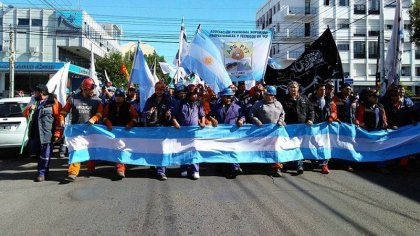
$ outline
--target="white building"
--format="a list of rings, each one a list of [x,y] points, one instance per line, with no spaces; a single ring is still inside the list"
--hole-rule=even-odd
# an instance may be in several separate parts
[[[327,26],[331,29],[339,51],[343,66],[344,73],[354,80],[355,86],[374,86],[378,55],[378,38],[380,27],[379,0],[269,0],[256,12],[256,25],[258,29],[273,29],[275,33],[272,45],[271,56],[285,67],[294,61],[305,50],[305,46],[311,43],[323,33]],[[402,59],[401,84],[412,87],[420,95],[420,48],[409,42],[409,35],[408,28],[409,20],[408,11],[409,7],[414,0],[402,0],[405,35],[405,40]],[[395,0],[385,0],[384,6],[385,46],[385,51],[391,34],[395,11]]]
[[[89,75],[90,57],[92,47],[95,57],[104,57],[106,53],[119,50],[119,40],[123,31],[120,26],[109,24],[100,25],[90,16],[85,11],[79,10],[63,10],[32,8],[18,8],[11,6],[2,5],[0,11],[0,41],[0,93],[6,94],[9,87],[9,63],[10,31],[15,32],[12,41],[15,48],[16,69],[15,72],[15,90],[25,90],[26,92],[32,87],[39,83],[45,83],[50,77],[54,73],[63,66],[65,62],[71,62],[70,71],[71,87],[78,87],[82,79]]]

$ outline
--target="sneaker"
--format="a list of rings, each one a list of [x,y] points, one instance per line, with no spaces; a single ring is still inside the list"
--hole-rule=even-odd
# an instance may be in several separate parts
[[[123,178],[125,178],[125,173],[122,171],[117,171],[117,173],[118,177]]]
[[[158,174],[158,179],[162,181],[163,181],[167,180],[167,176],[165,174],[161,173]]]
[[[351,166],[347,166],[347,171],[350,172],[354,172],[354,168]]]
[[[43,176],[38,176],[35,180],[35,182],[43,182],[45,179],[45,177]]]
[[[298,175],[303,174],[304,171],[303,166],[299,166],[297,169],[297,173]]]
[[[277,168],[273,169],[273,177],[282,177],[283,176],[280,168]]]
[[[231,179],[233,179],[237,177],[239,175],[243,173],[242,169],[240,168],[233,170],[227,177]]]
[[[180,173],[181,177],[187,177],[188,176],[188,172],[187,171],[183,171]]]
[[[200,178],[199,172],[194,172],[192,176],[192,179],[196,180]]]
[[[324,174],[329,174],[330,171],[329,170],[328,165],[324,165],[323,164],[321,173]]]
[[[77,176],[72,174],[71,175],[70,173],[66,179],[71,182],[74,182],[76,180]]]

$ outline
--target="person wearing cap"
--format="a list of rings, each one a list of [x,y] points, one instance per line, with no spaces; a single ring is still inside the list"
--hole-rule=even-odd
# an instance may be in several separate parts
[[[147,99],[142,113],[146,116],[146,122],[148,127],[152,127],[171,126],[171,114],[170,110],[171,106],[171,99],[169,95],[165,94],[166,85],[161,81],[155,84],[155,93],[151,97]],[[156,170],[156,174],[158,179],[163,181],[167,179],[166,173],[166,168],[162,166],[157,166],[156,168],[152,168],[152,170]]]
[[[377,90],[367,90],[365,92],[366,96],[362,102],[357,109],[356,113],[356,118],[361,128],[367,130],[368,132],[380,130],[384,130],[388,128],[387,116],[383,105],[378,102],[378,98],[379,96]],[[388,175],[389,171],[386,167],[386,162],[382,161],[376,163],[376,167],[383,173]]]
[[[299,93],[299,84],[295,81],[291,81],[288,85],[288,94],[284,98],[282,102],[286,115],[285,122],[288,124],[303,124],[312,125],[314,121],[315,117],[314,109],[312,104],[306,96]],[[297,161],[297,174],[303,174],[304,170],[303,164],[305,160],[301,160]]]
[[[175,87],[173,83],[170,83],[167,88],[168,92],[167,90],[169,96],[171,97],[171,98],[175,96]]]
[[[102,94],[101,96],[102,104],[105,105],[111,101],[114,100],[114,96],[116,89],[115,87],[111,86],[103,86],[102,89]],[[111,84],[112,86],[112,83]]]
[[[114,95],[115,99],[109,102],[105,107],[103,111],[103,120],[104,124],[108,129],[108,130],[112,131],[113,126],[121,127],[125,127],[126,130],[130,129],[135,126],[137,122],[138,116],[137,112],[133,106],[125,100],[125,90],[118,88]],[[116,163],[116,170],[118,177],[123,178],[125,177],[125,172],[126,168],[125,164],[121,163]]]
[[[336,105],[331,100],[326,97],[326,84],[317,84],[315,88],[315,93],[310,96],[308,100],[312,103],[314,110],[315,117],[314,120],[314,124],[325,122],[332,123],[333,121],[337,121],[337,114]],[[319,160],[317,161],[321,167],[321,173],[325,174],[329,174],[328,159],[324,160]]]
[[[245,116],[242,114],[242,110],[240,106],[235,103],[232,99],[234,95],[234,91],[229,87],[222,90],[222,98],[221,102],[215,105],[211,111],[209,115],[209,119],[215,127],[219,124],[225,124],[236,125],[240,127],[244,124],[245,120]],[[230,170],[227,177],[230,178],[236,178],[236,176],[242,173],[242,169],[240,167],[239,163],[232,163],[230,166]]]
[[[35,180],[37,182],[42,182],[48,178],[49,168],[53,148],[53,144],[58,142],[63,133],[63,129],[60,124],[60,116],[61,104],[55,99],[53,95],[49,94],[47,86],[43,84],[36,85],[34,96],[36,103],[26,108],[23,113],[24,117],[29,117],[31,111],[33,111],[32,118],[29,122],[28,127],[28,143],[31,156],[36,156],[38,160],[37,176]]]
[[[253,124],[260,126],[264,124],[276,124],[280,126],[286,125],[285,120],[285,116],[286,114],[281,103],[276,99],[277,89],[273,86],[267,86],[265,94],[263,96],[263,100],[257,101],[252,107],[249,113],[250,119]],[[273,163],[271,166],[273,173],[273,177],[281,177],[282,175],[281,170],[283,166],[282,163]]]
[[[85,124],[92,125],[100,121],[102,117],[103,107],[100,99],[96,96],[94,91],[96,86],[92,78],[85,78],[81,84],[80,91],[69,98],[61,111],[60,120],[61,126],[64,127],[65,122],[65,118],[69,113],[71,117],[71,124]],[[75,181],[80,171],[80,163],[73,163],[69,165],[68,172],[68,181]],[[88,161],[87,166],[89,174],[93,174],[95,169],[95,165],[94,161]]]
[[[186,99],[180,100],[176,106],[171,109],[172,119],[172,123],[174,127],[178,129],[182,126],[194,126],[198,125],[202,128],[206,127],[205,122],[205,115],[204,110],[201,104],[197,99],[198,95],[197,89],[193,89],[195,90],[190,90],[187,94]],[[192,164],[190,165],[181,165],[180,171],[182,177],[187,177],[189,173],[191,177],[196,180],[200,178],[199,171],[199,164]]]

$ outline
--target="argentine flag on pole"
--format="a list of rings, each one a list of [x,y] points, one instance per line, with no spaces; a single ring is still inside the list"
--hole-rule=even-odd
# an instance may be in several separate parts
[[[140,110],[143,109],[146,101],[154,92],[154,85],[159,81],[154,77],[149,68],[144,57],[144,55],[140,47],[140,41],[137,45],[137,48],[133,63],[132,69],[130,75],[130,83],[137,84],[139,85],[140,93]]]
[[[48,82],[46,85],[50,93],[55,94],[57,97],[58,103],[59,101],[63,107],[66,103],[66,92],[68,76],[70,64],[69,62],[68,62],[64,64],[64,65]]]
[[[225,88],[232,84],[232,82],[224,66],[222,56],[219,50],[209,37],[203,32],[198,31],[195,35],[192,41],[189,45],[189,49],[187,54],[183,59],[181,65],[186,71],[193,72],[196,74],[204,81],[217,93],[221,91]]]

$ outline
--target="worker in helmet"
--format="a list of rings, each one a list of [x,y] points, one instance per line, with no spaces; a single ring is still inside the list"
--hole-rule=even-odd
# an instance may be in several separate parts
[[[119,126],[127,128],[125,129],[130,129],[137,123],[138,115],[136,110],[133,105],[127,102],[125,98],[125,90],[118,88],[114,94],[115,98],[114,100],[109,102],[105,107],[103,113],[103,122],[111,132],[113,126]],[[119,178],[125,178],[125,168],[126,170],[125,164],[121,163],[116,163],[116,168],[117,174]]]
[[[63,108],[61,112],[60,119],[60,123],[63,128],[65,123],[65,118],[69,112],[71,119],[71,124],[81,124],[85,123],[91,125],[101,120],[103,107],[99,98],[95,95],[95,91],[96,86],[94,80],[91,78],[86,78],[81,82],[80,92],[74,95],[67,100],[66,104]],[[73,163],[69,165],[68,172],[68,180],[72,182],[76,180],[80,170],[80,163]],[[87,166],[89,174],[93,173],[95,169],[95,165],[94,161],[88,161]]]

